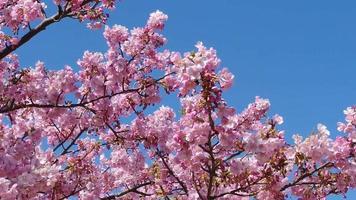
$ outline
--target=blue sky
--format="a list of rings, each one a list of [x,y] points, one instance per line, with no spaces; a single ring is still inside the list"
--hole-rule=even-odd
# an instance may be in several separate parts
[[[323,0],[300,0],[296,1],[274,0],[269,1],[261,0],[250,1],[234,0],[207,1],[199,0],[192,1],[186,0],[173,1],[153,0],[124,0],[118,7],[115,12],[110,13],[109,25],[116,24],[121,24],[130,28],[144,25],[149,13],[158,9],[169,15],[169,19],[164,33],[168,40],[166,48],[177,51],[189,51],[194,49],[194,44],[198,41],[203,41],[205,45],[216,48],[224,66],[228,67],[236,76],[233,88],[225,94],[226,100],[240,111],[257,95],[265,98],[269,98],[272,104],[271,114],[278,113],[284,117],[285,124],[281,127],[286,131],[288,139],[296,132],[306,136],[315,129],[317,123],[324,123],[331,131],[334,138],[338,133],[336,129],[336,122],[343,121],[343,110],[348,106],[356,104],[356,1],[348,0],[339,1]],[[99,51],[105,51],[107,47],[102,35],[102,30],[92,31],[86,29],[84,24],[67,20],[49,28],[16,52],[20,55],[22,65],[28,66],[33,65],[38,60],[43,60],[50,69],[58,69],[68,64],[76,67],[76,62],[82,55],[84,50]],[[175,104],[173,97],[163,101],[166,104]],[[349,192],[348,199],[356,198],[356,191]]]

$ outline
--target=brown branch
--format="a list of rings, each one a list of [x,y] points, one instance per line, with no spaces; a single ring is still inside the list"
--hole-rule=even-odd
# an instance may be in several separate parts
[[[68,137],[71,137],[77,125],[74,125],[71,130],[69,134],[65,137],[65,139],[58,144],[53,150],[54,153],[60,146],[63,146],[63,150],[64,149],[66,148],[62,145],[70,138]],[[61,131],[57,128],[57,129],[59,132]]]
[[[313,175],[315,173],[325,168],[333,166],[333,164],[329,162],[328,162],[324,164],[318,168],[317,168],[314,170],[310,172],[308,172],[302,175],[294,181],[293,182],[286,185],[281,188],[280,191],[283,191],[290,187],[294,186],[304,179],[305,178],[306,178]]]
[[[164,157],[161,152],[161,150],[160,152],[157,148],[157,154],[161,159],[164,165],[167,169],[170,175],[174,177],[177,181],[179,184],[183,189],[186,195],[187,193],[188,195],[188,191],[186,185],[175,175],[173,171],[169,166],[167,162],[165,161]]]
[[[78,189],[71,192],[71,193],[60,198],[59,200],[64,200],[78,193],[84,189],[86,188],[80,188]]]
[[[254,185],[259,184],[257,183],[266,177],[260,177],[260,178],[251,183],[248,182],[248,184],[246,186],[237,188],[228,192],[225,192],[218,195],[211,197],[214,199],[222,197],[226,195],[230,195],[245,196],[252,196],[256,195],[256,192],[249,193],[236,193],[242,191],[243,192],[243,190],[245,190],[249,188]]]
[[[60,155],[64,155],[67,154],[68,150],[72,147],[79,138],[87,129],[84,129],[80,131],[77,135],[71,142],[63,151]]]
[[[24,35],[21,38],[17,44],[13,44],[6,46],[6,48],[1,51],[0,54],[0,60],[1,60],[14,51],[23,45],[31,39],[36,35],[47,28],[50,25],[54,23],[58,22],[62,19],[65,18],[70,11],[71,10],[67,10],[63,12],[64,13],[58,12],[54,15],[50,17],[45,19],[38,25],[33,29],[32,29]]]
[[[142,195],[143,195],[143,194],[148,195],[144,193],[142,194],[141,193],[143,192],[138,191],[139,188],[149,185],[153,183],[152,181],[150,181],[137,185],[134,187],[123,192],[119,194],[107,196],[108,197],[101,198],[101,200],[115,200],[117,198],[125,195],[132,192],[138,193]]]
[[[207,199],[210,200],[215,198],[212,196],[214,179],[215,179],[216,175],[216,171],[218,168],[214,154],[214,149],[216,145],[212,145],[212,138],[216,135],[218,135],[218,132],[215,127],[215,123],[212,116],[212,113],[214,109],[213,105],[211,105],[210,100],[209,102],[211,88],[212,86],[210,80],[204,80],[203,78],[203,83],[202,85],[203,89],[202,94],[204,99],[206,103],[206,108],[205,106],[208,115],[209,125],[211,130],[209,133],[208,140],[206,144],[207,148],[205,148],[201,144],[201,147],[205,152],[209,154],[210,159],[211,163],[211,166],[207,166],[208,170],[209,178],[207,189]]]
[[[69,17],[71,17],[73,14],[71,10],[71,6],[69,6],[68,1],[63,9],[61,6],[58,6],[58,10],[57,13],[52,16],[47,18],[45,13],[43,9],[41,10],[44,15],[46,18],[39,24],[33,29],[30,28],[30,31],[28,32],[20,38],[19,42],[16,44],[7,45],[0,53],[0,60],[1,60],[20,47],[30,40],[39,33],[44,30],[50,25],[60,21],[64,18]],[[85,0],[81,5],[82,7],[94,1],[95,0]],[[91,9],[93,9],[98,5],[94,4],[96,6]]]
[[[20,109],[27,108],[62,108],[60,109],[66,108],[70,108],[81,107],[86,109],[89,110],[95,114],[94,110],[87,107],[87,105],[106,98],[111,98],[117,95],[126,94],[133,92],[138,92],[142,90],[143,89],[153,86],[158,83],[166,77],[171,75],[175,73],[173,72],[168,74],[167,74],[158,79],[157,78],[154,82],[143,87],[130,89],[110,94],[111,95],[106,95],[98,97],[94,99],[83,102],[72,104],[73,103],[67,104],[58,105],[54,104],[38,104],[34,103],[26,104],[19,104],[15,105],[13,102],[11,105],[6,105],[0,108],[0,114],[2,113],[6,113]]]
[[[243,153],[243,151],[239,151],[237,152],[236,152],[232,154],[226,158],[225,157],[224,162],[227,162],[231,159],[236,157],[237,156],[238,156]]]
[[[199,188],[198,190],[198,185],[197,185],[195,177],[194,172],[192,172],[192,178],[194,186],[195,189],[198,194],[199,198],[203,200],[204,199],[201,193],[200,192]]]

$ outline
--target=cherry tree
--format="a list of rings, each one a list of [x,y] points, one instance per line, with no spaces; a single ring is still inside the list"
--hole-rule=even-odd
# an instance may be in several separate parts
[[[330,133],[324,125],[318,123],[316,131],[306,138],[294,134],[294,144],[288,144],[283,131],[277,127],[284,122],[280,115],[267,115],[270,105],[269,100],[258,97],[242,111],[238,112],[223,99],[223,92],[231,87],[234,77],[227,69],[220,67],[220,61],[214,49],[205,47],[202,42],[197,43],[194,51],[182,54],[168,50],[162,50],[166,40],[161,33],[168,16],[159,11],[150,14],[145,27],[130,29],[120,25],[106,26],[103,34],[109,49],[104,53],[86,51],[78,63],[80,70],[75,72],[69,65],[57,71],[48,69],[43,62],[37,62],[34,67],[22,67],[14,51],[49,26],[66,18],[88,22],[89,28],[99,28],[105,24],[108,10],[115,7],[115,0],[53,0],[58,11],[51,16],[47,15],[46,4],[39,0],[0,0],[0,121],[0,199],[67,199],[71,197],[82,199],[238,199],[283,199],[293,196],[303,199],[324,199],[331,194],[345,195],[348,190],[356,187],[356,106],[345,108],[345,122],[338,122],[338,130],[343,133],[334,140],[329,137]],[[181,104],[181,110],[178,114],[171,108],[162,106],[150,114],[145,110],[160,103],[163,93],[176,95]]]

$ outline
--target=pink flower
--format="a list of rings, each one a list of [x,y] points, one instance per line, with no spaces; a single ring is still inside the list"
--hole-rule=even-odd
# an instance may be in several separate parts
[[[147,26],[152,29],[158,29],[162,30],[166,21],[168,18],[169,17],[162,12],[158,10],[150,14],[150,16],[147,22]]]
[[[276,114],[270,118],[268,112],[270,105],[269,100],[258,97],[241,112],[237,112],[224,98],[224,90],[231,87],[234,77],[225,67],[219,72],[220,61],[214,48],[206,48],[201,41],[195,45],[195,51],[182,54],[161,49],[166,40],[158,31],[163,29],[167,16],[159,11],[152,13],[145,27],[131,30],[119,25],[104,28],[104,36],[110,48],[104,53],[86,51],[78,63],[78,72],[67,66],[59,70],[50,70],[40,61],[33,67],[21,67],[15,54],[11,54],[0,61],[0,162],[0,199],[49,199],[72,198],[88,199],[113,198],[122,193],[122,199],[160,199],[166,197],[185,200],[214,197],[224,200],[245,200],[250,198],[259,199],[284,199],[291,193],[301,199],[322,199],[331,192],[344,192],[356,186],[355,142],[356,138],[356,106],[349,107],[344,111],[345,121],[338,124],[338,129],[346,134],[333,140],[327,127],[318,123],[317,131],[304,139],[297,135],[293,136],[295,144],[289,145],[284,137],[284,131],[274,124],[283,124],[283,118]],[[33,20],[43,17],[42,10],[46,7],[38,0],[0,0],[1,26],[18,31]],[[104,8],[114,8],[114,0],[96,1],[86,5],[84,0],[55,0],[55,4],[64,8],[67,3],[73,14],[78,18],[99,26],[105,22]],[[160,105],[163,88],[168,93],[178,94],[175,98],[182,104],[175,109]],[[0,48],[17,43],[0,30]],[[175,115],[178,108],[181,112]]]
[[[283,124],[284,120],[283,122],[283,117],[277,114],[273,116],[273,121],[277,122],[276,123],[280,125],[281,124]]]
[[[225,90],[231,87],[233,83],[234,76],[233,74],[229,72],[227,68],[223,68],[220,72],[218,76],[219,76],[219,81],[221,86],[223,90]]]
[[[11,42],[12,45],[17,45],[19,41],[19,39],[17,38],[11,38],[10,42]]]
[[[126,40],[127,40],[129,35],[128,30],[126,27],[119,25],[114,25],[111,29],[109,26],[105,26],[105,30],[103,34],[108,43],[109,46],[112,47],[116,47],[121,43],[122,43]]]
[[[11,180],[10,182],[8,179],[1,177],[0,180],[0,196],[5,199],[16,199],[17,195],[18,195],[17,184],[11,184]]]

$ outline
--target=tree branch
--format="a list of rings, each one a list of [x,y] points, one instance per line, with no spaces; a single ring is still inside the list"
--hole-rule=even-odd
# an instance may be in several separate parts
[[[160,152],[157,148],[157,154],[161,159],[164,165],[167,169],[170,175],[174,177],[183,189],[186,195],[187,193],[188,195],[188,191],[186,185],[175,175],[173,171],[169,166],[167,162],[165,161],[164,157],[161,152],[161,150]]]
[[[134,187],[123,192],[119,194],[107,196],[108,197],[101,198],[101,200],[114,200],[119,197],[123,196],[129,193],[134,192],[141,194],[143,193],[137,190],[140,188],[148,185],[149,185],[153,183],[152,181],[150,181],[137,185]],[[146,195],[145,192],[144,194]]]
[[[21,37],[18,43],[9,45],[4,48],[0,53],[0,60],[1,60],[17,49],[23,45],[31,39],[36,35],[47,28],[48,26],[52,24],[60,21],[64,18],[69,17],[73,14],[71,8],[72,7],[68,5],[69,0],[64,7],[64,9],[60,6],[58,6],[58,10],[57,13],[50,17],[44,19],[41,23]],[[84,0],[80,6],[84,6],[94,1],[94,0]],[[46,18],[46,13],[42,8],[42,12]],[[97,0],[96,3],[93,5],[95,5],[92,9],[96,7],[97,5]]]
[[[325,168],[333,166],[333,164],[329,162],[326,163],[312,171],[304,174],[291,183],[288,184],[284,186],[279,190],[282,191],[283,191],[290,187],[297,185],[297,184],[305,178],[311,176],[315,173]]]
[[[175,73],[171,73],[165,75],[158,79],[154,81],[154,83],[149,84],[143,87],[129,89],[111,94],[109,95],[105,95],[83,102],[72,104],[64,104],[60,105],[56,104],[38,104],[34,103],[26,104],[17,104],[17,106],[14,102],[9,105],[7,104],[5,105],[0,108],[0,114],[2,113],[6,113],[20,109],[27,108],[71,108],[80,107],[84,108],[88,110],[88,109],[95,114],[95,112],[91,109],[87,107],[87,105],[106,98],[111,98],[117,95],[126,94],[133,92],[138,92],[143,89],[150,87],[158,83],[166,77]]]
[[[31,39],[36,35],[47,28],[50,25],[54,23],[58,22],[62,19],[65,18],[70,11],[71,10],[67,10],[62,13],[58,12],[54,15],[50,17],[45,19],[38,25],[33,29],[32,29],[23,36],[21,38],[17,44],[13,44],[6,46],[6,48],[1,51],[0,54],[0,60],[1,60],[14,51],[27,42]]]

